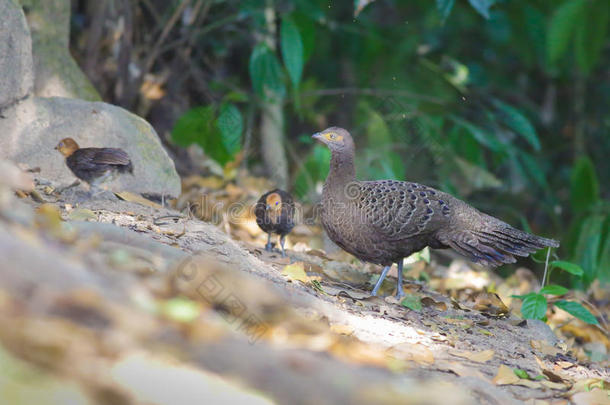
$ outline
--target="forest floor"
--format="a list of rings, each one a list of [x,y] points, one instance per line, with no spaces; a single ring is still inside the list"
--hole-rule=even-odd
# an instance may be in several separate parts
[[[110,192],[78,204],[79,192],[54,195],[48,186],[37,186],[36,192],[0,204],[0,253],[4,259],[0,280],[0,363],[7,374],[0,381],[0,394],[14,404],[56,401],[73,403],[154,404],[199,403],[205,398],[252,403],[533,404],[607,404],[610,380],[607,360],[596,363],[585,357],[581,338],[561,339],[543,322],[522,319],[479,284],[490,285],[488,272],[476,272],[458,259],[446,266],[420,261],[411,264],[407,276],[427,273],[429,282],[412,281],[404,287],[409,295],[401,303],[392,297],[393,279],[384,284],[383,297],[371,297],[369,293],[379,269],[353,261],[343,254],[328,254],[303,242],[291,244],[287,258],[263,249],[264,235],[248,238],[249,222],[227,233],[222,219],[218,226],[124,192],[119,199]],[[457,299],[441,293],[468,284]],[[294,238],[306,241],[314,237],[302,227]]]

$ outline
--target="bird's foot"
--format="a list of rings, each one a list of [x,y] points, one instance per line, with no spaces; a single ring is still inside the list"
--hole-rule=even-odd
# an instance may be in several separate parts
[[[271,243],[267,243],[265,246],[265,250],[268,252],[272,252],[272,245]]]
[[[402,287],[398,289],[397,288],[396,296],[395,296],[398,301],[402,300],[402,298],[406,296],[406,294],[403,290]]]

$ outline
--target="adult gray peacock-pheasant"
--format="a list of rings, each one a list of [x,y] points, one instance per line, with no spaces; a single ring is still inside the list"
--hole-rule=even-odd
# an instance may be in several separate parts
[[[448,194],[417,183],[390,180],[360,181],[355,179],[354,155],[355,150],[352,138],[347,130],[337,127],[332,127],[311,136],[329,147],[332,153],[329,173],[323,188],[322,205],[322,224],[329,237],[340,247],[361,260],[386,266],[371,294],[376,294],[392,263],[398,263],[397,297],[403,297],[402,280],[403,259],[427,246],[437,249],[450,248],[474,262],[493,267],[516,261],[515,256],[526,256],[544,247],[559,247],[558,241],[537,236],[521,231],[494,217],[484,214],[460,200]]]

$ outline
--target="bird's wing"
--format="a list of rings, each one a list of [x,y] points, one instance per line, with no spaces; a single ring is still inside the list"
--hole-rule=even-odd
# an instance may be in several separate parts
[[[91,155],[91,159],[94,163],[101,164],[117,165],[121,166],[130,165],[131,161],[128,154],[121,149],[115,148],[87,148],[92,151]]]
[[[418,235],[433,234],[439,229],[449,223],[449,205],[445,197],[447,195],[429,187],[414,183],[390,180],[360,182],[360,194],[356,199],[362,217],[375,231],[381,238],[387,241],[398,241],[408,239]]]

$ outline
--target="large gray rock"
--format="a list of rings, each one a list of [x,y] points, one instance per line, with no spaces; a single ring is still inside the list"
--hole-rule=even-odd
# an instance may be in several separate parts
[[[33,58],[35,71],[34,94],[40,97],[63,97],[78,98],[90,101],[101,101],[100,95],[76,63],[69,50],[70,16],[70,0],[21,0],[31,32]]]
[[[0,110],[12,104],[30,94],[33,88],[34,76],[31,39],[29,29],[18,1],[14,0],[0,0]]]
[[[127,190],[138,193],[171,196],[178,196],[181,190],[180,180],[175,170],[174,164],[163,148],[155,131],[145,120],[121,108],[102,102],[91,102],[74,99],[54,97],[55,98],[31,98],[19,103],[3,112],[5,118],[0,120],[0,157],[41,169],[40,176],[62,185],[66,185],[76,180],[65,164],[64,159],[54,148],[62,138],[73,137],[81,147],[119,147],[128,152],[134,165],[134,176],[122,175],[108,185],[110,189],[117,191]]]

